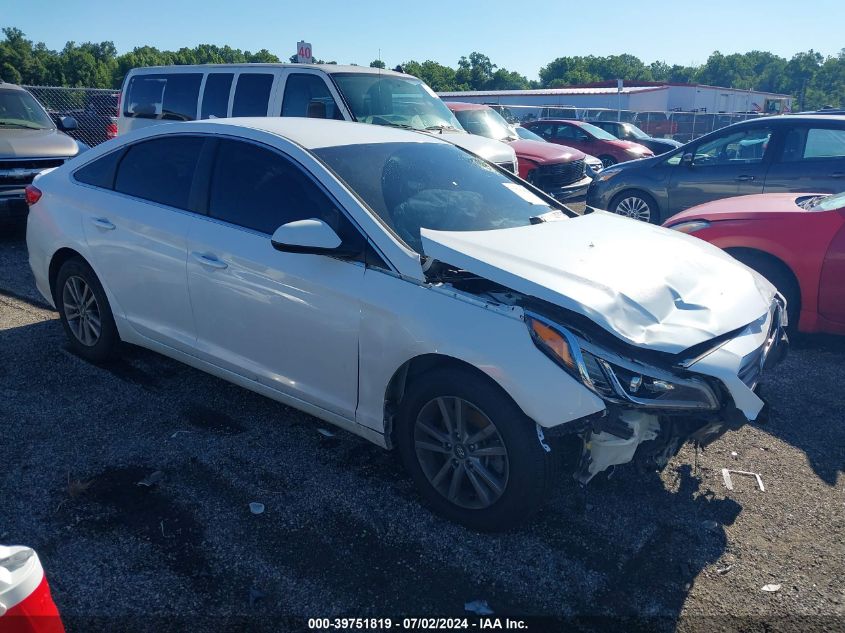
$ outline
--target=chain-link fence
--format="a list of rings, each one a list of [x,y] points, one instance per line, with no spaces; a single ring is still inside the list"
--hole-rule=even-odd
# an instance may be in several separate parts
[[[650,136],[658,138],[669,138],[684,143],[737,122],[766,115],[754,112],[732,113],[710,113],[702,111],[653,111],[641,112],[608,108],[586,108],[563,105],[533,106],[488,104],[510,122],[515,124],[545,118],[575,119],[585,121],[616,121],[633,124]]]
[[[23,86],[41,102],[56,124],[61,117],[71,117],[77,122],[77,128],[65,131],[72,137],[90,146],[97,145],[117,135],[116,118],[118,114],[118,97],[119,91],[106,89],[76,88],[37,86]]]

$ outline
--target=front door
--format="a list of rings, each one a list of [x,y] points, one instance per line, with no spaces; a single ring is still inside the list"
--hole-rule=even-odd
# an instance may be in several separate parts
[[[221,140],[211,170],[207,216],[194,224],[188,238],[188,282],[200,353],[208,361],[294,397],[353,420],[357,399],[360,298],[365,269],[362,263],[315,255],[279,252],[271,244],[271,234],[281,225],[298,219],[320,218],[342,235],[348,221],[316,184],[284,156],[266,147],[243,141]]]
[[[692,155],[692,163],[685,163],[682,159],[683,153],[678,153],[667,161],[667,165],[673,167],[668,189],[668,198],[670,215],[699,204],[722,198],[763,192],[770,151],[771,128],[766,126],[756,126],[726,131],[694,146],[689,151]]]

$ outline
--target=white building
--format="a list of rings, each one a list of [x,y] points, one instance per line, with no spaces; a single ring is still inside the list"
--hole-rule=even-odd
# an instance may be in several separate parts
[[[513,106],[573,106],[577,108],[604,108],[626,110],[638,112],[657,111],[693,111],[713,113],[726,112],[760,112],[779,113],[791,110],[791,97],[787,95],[704,85],[648,82],[628,82],[619,90],[616,81],[554,89],[487,91],[445,92],[437,94],[445,100]]]

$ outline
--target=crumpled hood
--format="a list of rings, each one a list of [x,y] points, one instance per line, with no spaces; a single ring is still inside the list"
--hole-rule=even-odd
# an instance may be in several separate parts
[[[77,143],[70,137],[54,129],[32,130],[34,129],[2,128],[0,132],[0,157],[11,158],[50,158],[75,156],[79,151]]]
[[[527,139],[520,139],[509,142],[510,146],[514,148],[519,159],[526,158],[539,164],[554,163],[566,163],[584,159],[585,155],[582,151],[563,145]]]
[[[421,230],[424,251],[428,256],[471,272],[512,289],[584,315],[609,332],[631,344],[673,354],[754,322],[769,310],[776,291],[770,283],[716,247],[691,236],[600,211],[572,219],[501,230],[462,232]]]

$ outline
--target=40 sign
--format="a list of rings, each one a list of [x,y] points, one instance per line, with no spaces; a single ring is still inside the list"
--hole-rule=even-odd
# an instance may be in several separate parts
[[[300,63],[312,63],[313,59],[312,50],[312,44],[302,41],[297,42],[297,61]]]

